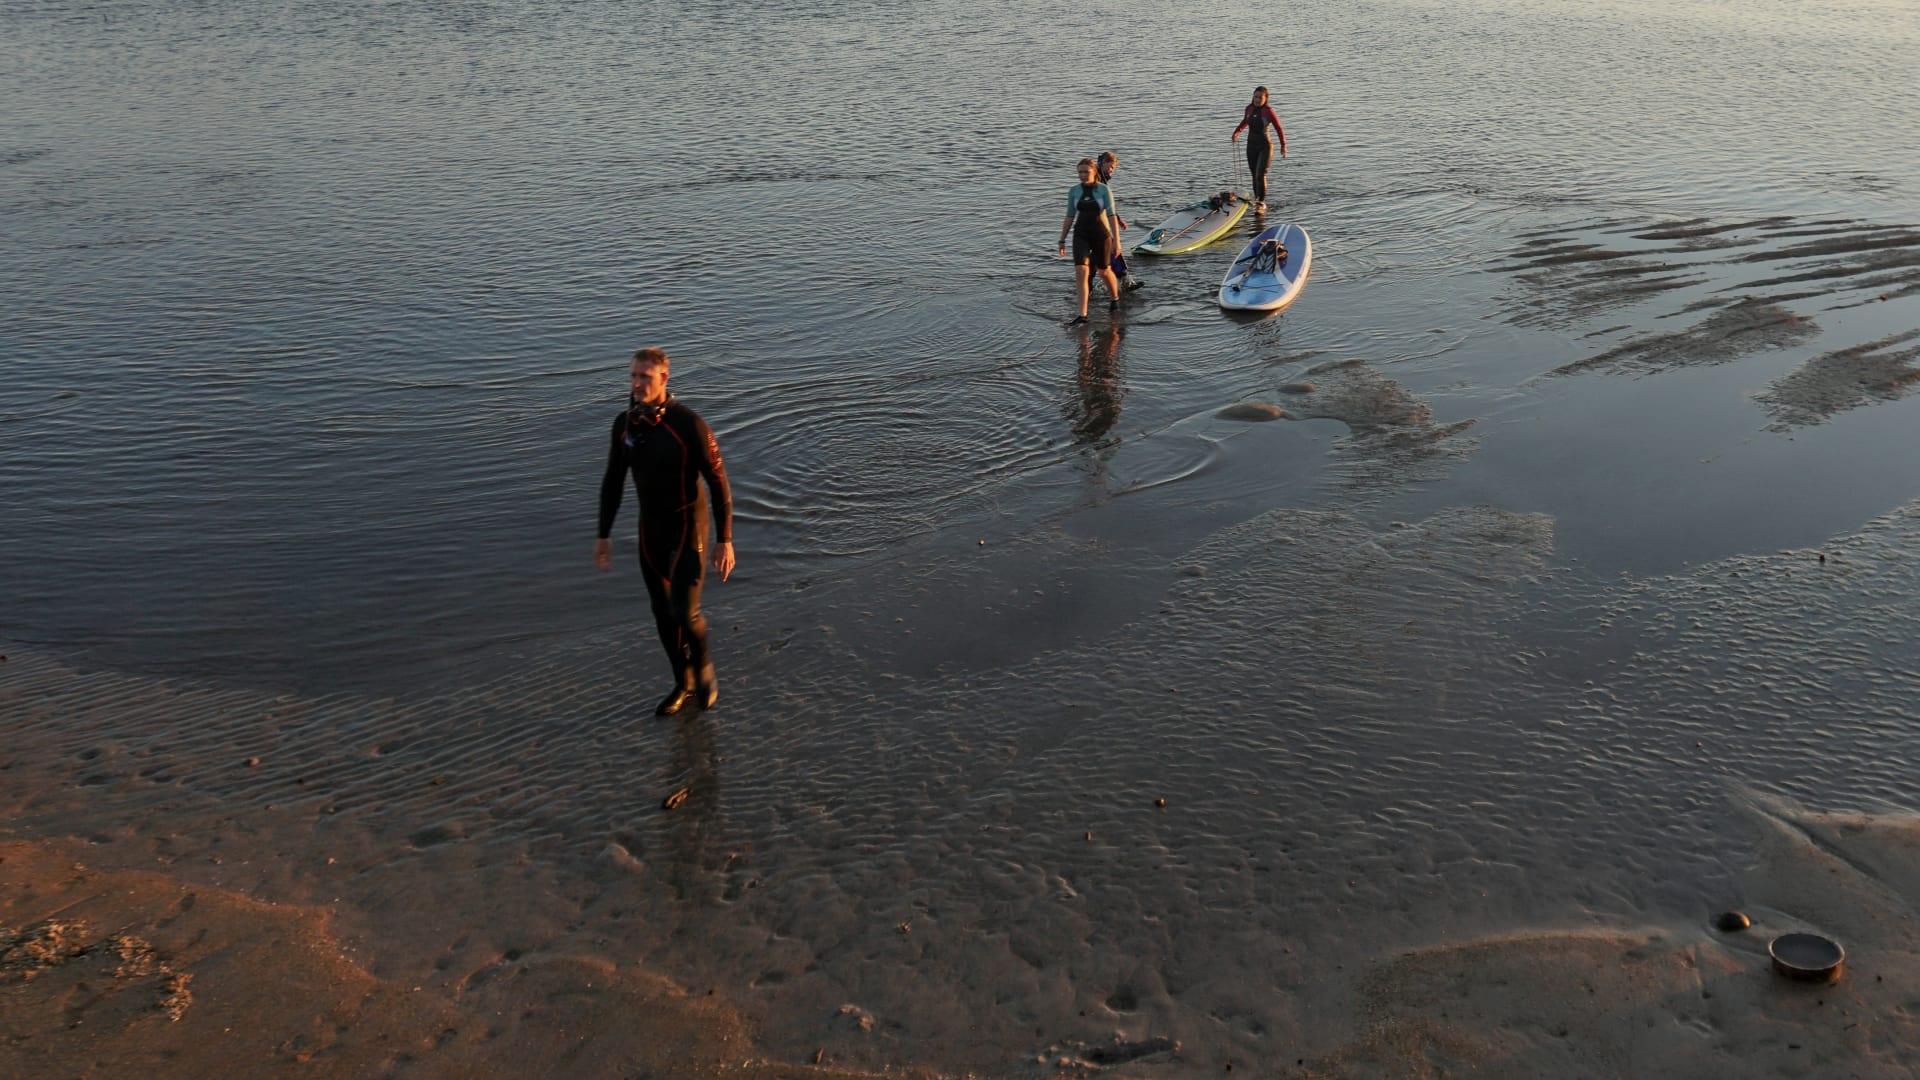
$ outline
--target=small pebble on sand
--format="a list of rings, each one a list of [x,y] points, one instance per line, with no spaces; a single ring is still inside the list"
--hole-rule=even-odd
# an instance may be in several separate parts
[[[1751,920],[1745,913],[1735,910],[1728,910],[1717,915],[1713,921],[1715,928],[1723,932],[1731,933],[1743,931],[1751,927]]]
[[[1156,797],[1154,804],[1156,808],[1163,808],[1167,805],[1164,797]]]
[[[852,1017],[860,1030],[864,1032],[871,1031],[874,1026],[874,1020],[871,1014],[864,1009],[851,1003],[841,1005],[837,1015]]]
[[[1291,394],[1304,394],[1313,392],[1316,388],[1312,382],[1295,382],[1283,384],[1277,388],[1280,392]]]

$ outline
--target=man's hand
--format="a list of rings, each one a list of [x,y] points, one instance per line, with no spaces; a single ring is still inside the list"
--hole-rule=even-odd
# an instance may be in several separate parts
[[[596,540],[593,552],[593,556],[596,567],[601,571],[610,570],[612,563],[610,542],[609,538],[600,538]]]
[[[713,570],[720,574],[722,582],[727,580],[736,564],[735,556],[732,544],[728,542],[721,542],[715,546],[710,561]]]

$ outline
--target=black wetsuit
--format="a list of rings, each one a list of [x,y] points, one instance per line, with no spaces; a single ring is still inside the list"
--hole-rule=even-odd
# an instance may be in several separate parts
[[[719,543],[731,540],[731,499],[724,464],[710,428],[694,411],[672,399],[657,407],[636,404],[618,415],[613,425],[609,457],[599,496],[598,537],[608,537],[620,505],[626,474],[631,471],[639,503],[639,557],[659,635],[682,688],[713,680],[707,650],[707,625],[699,606],[708,536],[706,494],[699,482],[703,476],[712,494],[712,515]]]
[[[1269,105],[1256,105],[1249,103],[1244,109],[1242,122],[1233,130],[1236,135],[1243,129],[1247,129],[1249,134],[1246,153],[1252,181],[1254,200],[1263,203],[1267,194],[1266,176],[1271,160],[1273,148],[1267,137],[1266,128],[1270,124],[1278,138],[1280,152],[1286,153],[1286,138],[1277,116]]]
[[[1075,263],[1087,263],[1094,272],[1107,268],[1109,262],[1110,237],[1105,221],[1106,206],[1095,192],[1105,187],[1097,183],[1091,186],[1079,184],[1074,190],[1079,194],[1074,202],[1073,241],[1073,259]]]
[[[1264,202],[1267,190],[1266,179],[1272,156],[1272,146],[1264,135],[1264,128],[1254,130],[1249,137],[1246,150],[1246,155],[1252,180],[1253,195],[1255,202]]]

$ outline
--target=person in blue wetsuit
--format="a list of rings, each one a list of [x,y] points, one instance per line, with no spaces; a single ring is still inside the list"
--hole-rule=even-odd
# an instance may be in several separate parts
[[[1106,186],[1099,182],[1096,162],[1084,157],[1078,164],[1079,181],[1067,194],[1067,210],[1058,244],[1059,255],[1066,256],[1068,237],[1072,239],[1077,288],[1078,315],[1070,325],[1077,325],[1087,321],[1092,269],[1097,266],[1110,294],[1109,311],[1117,309],[1120,287],[1112,266],[1118,234],[1114,219],[1112,198]]]
[[[1144,283],[1132,276],[1125,260],[1123,245],[1118,242],[1118,232],[1116,232],[1115,252],[1111,264],[1111,269],[1127,290],[1131,291],[1144,287]],[[1117,155],[1110,150],[1101,153],[1096,160],[1096,168],[1099,182],[1110,187],[1111,178],[1118,165]],[[1113,218],[1118,231],[1123,231],[1128,227],[1116,204],[1113,209]]]
[[[1270,124],[1277,139],[1280,153],[1284,159],[1287,155],[1285,134],[1277,117],[1269,105],[1269,95],[1266,86],[1255,87],[1251,102],[1244,109],[1242,119],[1232,132],[1231,141],[1237,141],[1241,130],[1248,130],[1249,138],[1246,152],[1251,178],[1256,212],[1264,213],[1266,209],[1266,176],[1271,160],[1273,148],[1267,137],[1266,129]]]
[[[710,427],[692,410],[668,394],[669,359],[664,349],[647,348],[637,351],[630,367],[630,403],[613,421],[609,455],[599,494],[598,535],[594,550],[595,564],[603,571],[611,567],[610,535],[629,473],[639,502],[638,554],[660,640],[676,673],[675,690],[657,706],[656,716],[673,716],[691,703],[708,710],[717,702],[717,684],[707,645],[707,622],[700,610],[700,594],[708,547],[706,491],[710,491],[715,541],[709,562],[724,582],[735,567],[730,490],[724,463]]]

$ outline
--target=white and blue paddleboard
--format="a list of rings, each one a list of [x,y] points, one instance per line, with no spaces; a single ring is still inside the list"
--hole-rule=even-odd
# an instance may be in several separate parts
[[[1277,311],[1292,303],[1303,288],[1310,272],[1312,254],[1310,237],[1296,224],[1280,224],[1261,230],[1240,252],[1228,269],[1219,293],[1218,302],[1224,310]]]

